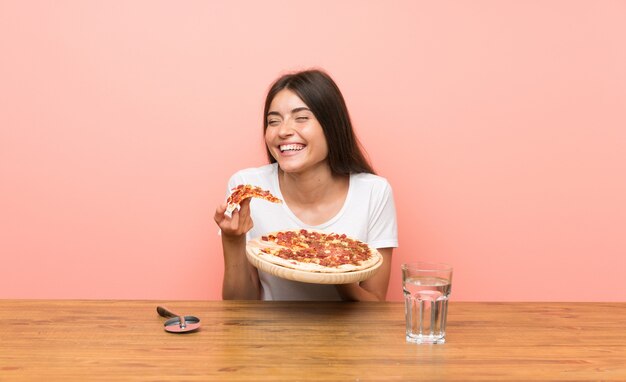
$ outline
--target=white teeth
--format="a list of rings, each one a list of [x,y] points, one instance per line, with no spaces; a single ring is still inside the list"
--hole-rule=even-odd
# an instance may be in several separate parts
[[[280,145],[279,148],[281,152],[288,151],[299,151],[303,149],[304,147],[304,145],[296,144],[291,144],[287,145]]]

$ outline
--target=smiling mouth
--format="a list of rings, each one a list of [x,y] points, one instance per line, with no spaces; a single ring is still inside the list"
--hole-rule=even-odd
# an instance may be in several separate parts
[[[281,153],[285,152],[294,151],[299,151],[305,148],[305,145],[299,144],[290,144],[288,145],[281,145],[280,144],[279,149]]]

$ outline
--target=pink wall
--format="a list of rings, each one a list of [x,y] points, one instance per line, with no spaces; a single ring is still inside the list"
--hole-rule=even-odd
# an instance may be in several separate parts
[[[240,168],[265,163],[260,131],[263,95],[271,81],[283,71],[318,66],[328,69],[343,90],[360,136],[377,168],[393,184],[399,213],[401,247],[395,252],[389,298],[400,299],[399,263],[416,259],[444,261],[455,265],[455,300],[574,300],[626,301],[626,137],[626,2],[622,1],[347,1],[78,1],[1,1],[0,8],[0,298],[220,299],[222,268],[221,249],[212,216],[230,174]]]

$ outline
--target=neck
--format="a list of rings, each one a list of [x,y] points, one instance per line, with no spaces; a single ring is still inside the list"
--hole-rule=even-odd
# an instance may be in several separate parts
[[[344,187],[348,178],[344,176],[337,176],[333,174],[328,166],[320,166],[319,168],[302,173],[286,173],[279,168],[278,174],[280,187],[284,198],[295,202],[299,204],[315,204],[328,198],[334,196],[338,189]]]

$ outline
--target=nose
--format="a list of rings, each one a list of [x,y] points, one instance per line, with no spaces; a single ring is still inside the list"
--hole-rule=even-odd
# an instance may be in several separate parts
[[[278,131],[278,135],[281,137],[286,137],[290,136],[294,134],[294,128],[293,123],[294,123],[291,118],[288,118],[280,124]]]

